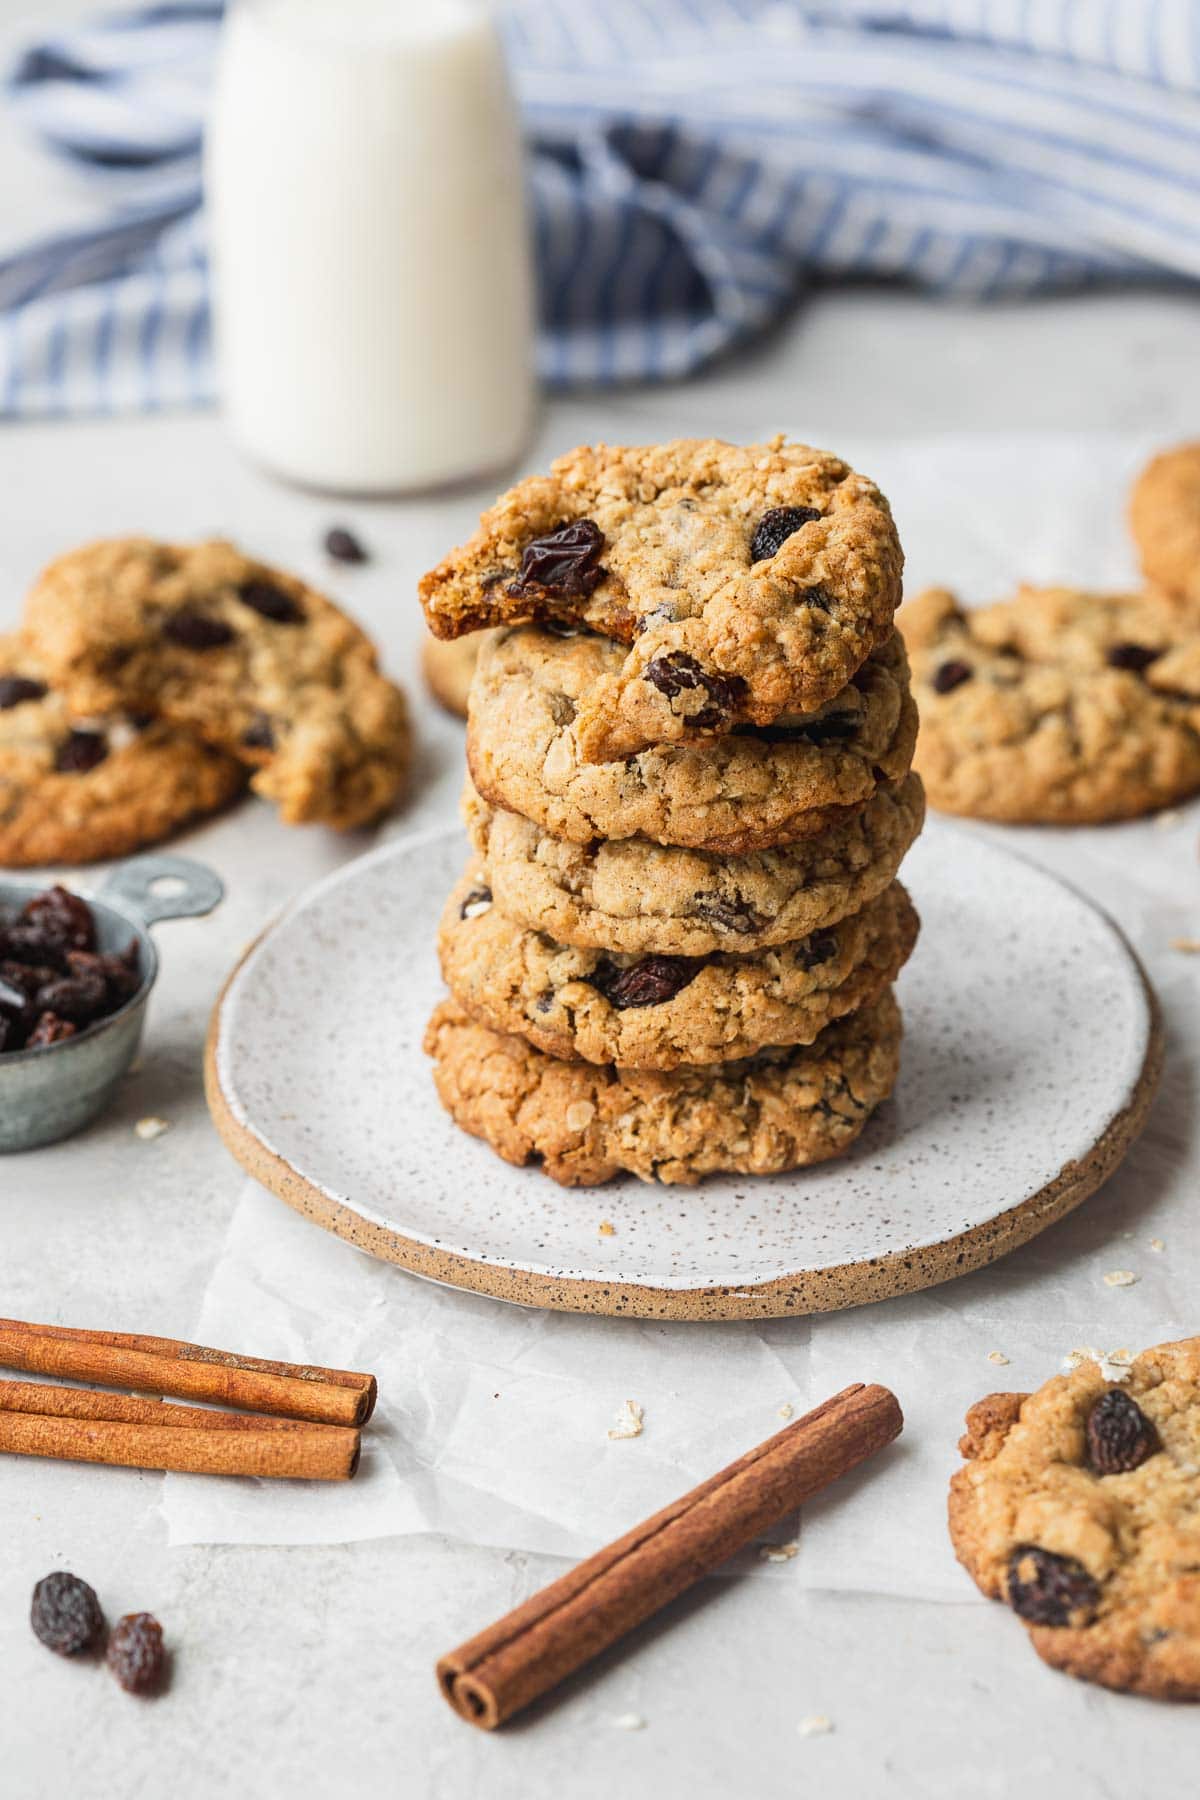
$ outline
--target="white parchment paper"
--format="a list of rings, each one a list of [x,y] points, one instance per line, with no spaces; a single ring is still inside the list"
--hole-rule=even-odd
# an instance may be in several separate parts
[[[480,1544],[576,1557],[598,1546],[766,1436],[851,1380],[883,1380],[897,1392],[906,1415],[905,1435],[890,1451],[819,1499],[776,1535],[798,1539],[798,1555],[780,1564],[754,1563],[767,1577],[816,1586],[965,1602],[976,1592],[955,1564],[945,1531],[945,1494],[965,1407],[988,1390],[1037,1386],[1075,1346],[1134,1349],[1200,1329],[1200,1160],[1192,1134],[1200,1045],[1200,957],[1171,948],[1173,938],[1200,936],[1197,855],[1200,806],[1150,822],[1069,832],[962,826],[964,856],[981,829],[1062,873],[1116,916],[1146,963],[1162,1000],[1168,1038],[1168,1073],[1147,1130],[1118,1174],[1075,1215],[991,1269],[926,1293],[815,1319],[697,1327],[539,1313],[421,1282],[320,1232],[248,1182],[192,1331],[199,1342],[376,1371],[382,1397],[359,1477],[346,1487],[167,1477],[163,1500],[171,1542],[310,1543],[437,1530]],[[1021,578],[1117,586],[1133,577],[1121,516],[1126,483],[1143,447],[1120,440],[1058,438],[889,443],[856,450],[891,495],[908,551],[911,584],[943,580],[974,601],[996,597]],[[607,1436],[626,1399],[645,1409],[638,1438]],[[1114,1270],[1132,1271],[1133,1285],[1105,1284]]]

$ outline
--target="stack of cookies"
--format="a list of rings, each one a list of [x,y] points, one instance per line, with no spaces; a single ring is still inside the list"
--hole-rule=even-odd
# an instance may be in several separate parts
[[[0,639],[0,865],[85,861],[124,854],[156,842],[195,817],[212,812],[250,786],[275,803],[287,823],[318,821],[344,828],[365,824],[390,809],[402,788],[411,752],[405,697],[379,670],[368,637],[329,600],[295,577],[250,558],[223,541],[178,547],[141,537],[98,542],[61,557],[44,571],[29,596],[21,633]]]
[[[476,855],[444,910],[439,951],[452,998],[438,1007],[426,1035],[440,1097],[457,1122],[516,1164],[535,1162],[564,1184],[592,1184],[620,1172],[686,1184],[714,1171],[774,1172],[831,1158],[850,1145],[896,1080],[901,1024],[891,985],[914,945],[918,921],[896,871],[923,823],[922,786],[910,771],[917,724],[903,645],[893,628],[903,560],[887,504],[874,486],[831,455],[779,440],[750,448],[695,440],[641,448],[582,448],[510,491],[485,515],[475,536],[422,581],[422,597],[432,631],[448,639],[488,626],[470,695],[466,816]]]

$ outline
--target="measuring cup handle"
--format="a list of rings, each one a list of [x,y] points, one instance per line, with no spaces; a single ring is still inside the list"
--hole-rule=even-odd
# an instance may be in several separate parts
[[[122,904],[150,925],[164,919],[205,916],[218,905],[224,894],[224,884],[214,870],[193,859],[171,854],[148,854],[123,862],[112,870],[100,890],[100,897],[108,897]]]

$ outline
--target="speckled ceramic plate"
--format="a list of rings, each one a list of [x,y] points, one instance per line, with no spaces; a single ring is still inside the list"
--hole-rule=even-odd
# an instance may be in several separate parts
[[[658,1188],[627,1178],[593,1190],[565,1190],[534,1169],[514,1169],[455,1127],[439,1106],[420,1040],[441,986],[433,941],[443,900],[466,860],[465,839],[456,828],[390,843],[305,894],[245,955],[214,1012],[206,1070],[213,1117],[234,1154],[262,1182],[323,1227],[418,1274],[532,1305],[643,1316],[712,1318],[824,1311],[927,1286],[998,1258],[1082,1202],[1117,1164],[1141,1124],[1157,1078],[1161,1050],[1154,1001],[1134,953],[1108,918],[1059,880],[965,829],[933,820],[902,870],[924,921],[920,944],[899,985],[907,1034],[900,1086],[844,1159],[782,1177],[711,1179],[696,1189]]]

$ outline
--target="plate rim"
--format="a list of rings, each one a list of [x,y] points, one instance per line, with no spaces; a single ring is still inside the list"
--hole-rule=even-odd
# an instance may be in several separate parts
[[[1114,1172],[1145,1123],[1163,1069],[1164,1037],[1159,1001],[1141,960],[1121,928],[1107,910],[1071,882],[1019,850],[986,841],[990,848],[1068,891],[1104,921],[1129,959],[1146,1002],[1147,1038],[1142,1064],[1124,1104],[1114,1113],[1089,1150],[1066,1164],[1041,1189],[987,1220],[928,1244],[885,1252],[876,1257],[740,1283],[658,1288],[653,1283],[555,1274],[447,1249],[410,1237],[329,1193],[275,1150],[240,1113],[220,1081],[220,1050],[223,1010],[235,983],[260,948],[295,912],[367,867],[458,831],[456,824],[439,824],[393,838],[332,871],[291,900],[245,947],[222,985],[210,1016],[204,1052],[205,1095],[214,1125],[233,1157],[249,1174],[304,1217],[361,1250],[427,1279],[529,1307],[623,1317],[707,1321],[806,1315],[868,1303],[931,1287],[999,1260],[1078,1207]]]

